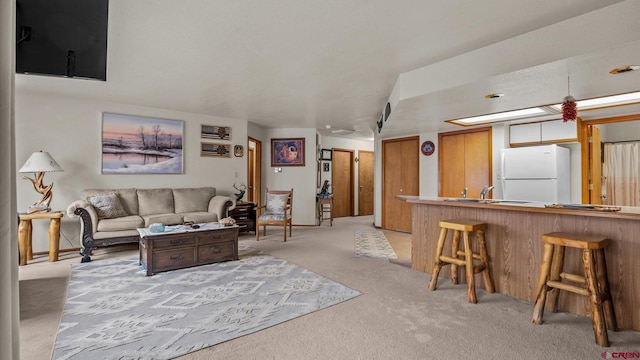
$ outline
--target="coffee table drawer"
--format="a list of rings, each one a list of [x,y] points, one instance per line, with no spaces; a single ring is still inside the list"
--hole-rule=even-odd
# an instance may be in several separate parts
[[[188,233],[186,234],[178,234],[170,236],[160,239],[154,239],[154,243],[153,247],[157,250],[179,246],[191,246],[195,245],[196,241],[195,237]]]
[[[195,251],[194,247],[186,247],[171,250],[159,251],[154,251],[152,261],[153,265],[152,268],[155,272],[165,270],[176,269],[195,265]]]
[[[197,235],[197,240],[199,245],[205,245],[209,244],[222,242],[233,241],[235,237],[234,232],[236,230],[229,228],[231,229],[221,229]]]
[[[225,242],[198,246],[198,263],[209,263],[227,260],[235,260],[234,251],[234,243],[232,240]]]

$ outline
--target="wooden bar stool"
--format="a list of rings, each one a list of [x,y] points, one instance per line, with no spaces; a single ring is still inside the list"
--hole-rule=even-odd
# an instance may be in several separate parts
[[[549,310],[556,312],[558,295],[559,290],[564,290],[589,297],[590,311],[596,342],[599,346],[609,347],[607,329],[617,332],[617,325],[610,293],[604,252],[604,248],[608,245],[609,241],[606,237],[571,233],[555,232],[542,235],[542,239],[544,243],[543,256],[540,271],[532,320],[533,324],[541,324],[547,295],[549,290]],[[564,258],[564,252],[566,247],[582,249],[582,259],[584,270],[584,276],[577,275],[563,272]],[[562,282],[562,279],[571,283]]]
[[[484,234],[486,223],[479,222],[471,220],[457,219],[439,221],[440,233],[437,246],[432,275],[429,285],[429,290],[435,290],[439,273],[443,265],[451,265],[451,280],[452,284],[458,284],[457,270],[458,266],[464,266],[466,269],[466,276],[468,291],[468,298],[470,303],[477,303],[474,275],[482,271],[486,290],[489,294],[494,292],[494,285],[491,274]],[[452,245],[451,256],[443,255],[443,251],[448,230],[453,230]],[[470,235],[474,231],[478,241],[479,253],[474,253],[472,247]],[[459,250],[460,233],[463,234],[464,251]],[[480,264],[474,266],[474,260],[480,261]]]

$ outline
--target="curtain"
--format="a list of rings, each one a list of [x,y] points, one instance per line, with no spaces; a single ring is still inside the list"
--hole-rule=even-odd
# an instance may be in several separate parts
[[[603,174],[605,194],[606,197],[604,202],[609,205],[624,206],[636,206],[640,205],[640,189],[638,185],[638,180],[640,176],[640,141],[638,142],[612,143],[604,144]]]

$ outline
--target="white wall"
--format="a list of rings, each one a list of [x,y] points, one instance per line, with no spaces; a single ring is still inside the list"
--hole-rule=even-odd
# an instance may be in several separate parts
[[[331,149],[335,148],[349,150],[354,150],[354,157],[358,157],[361,150],[368,151],[374,151],[374,141],[358,140],[354,140],[338,137],[325,136],[321,137],[320,143],[323,149]],[[359,179],[358,174],[358,170],[359,162],[354,162],[354,182],[352,191],[354,195],[354,215],[358,216],[359,212],[358,193],[359,195],[358,184]],[[333,166],[330,166],[328,173],[321,169],[321,184],[328,179],[331,185]],[[322,161],[323,164],[328,161]]]
[[[251,133],[252,137],[262,141],[262,153],[263,187],[275,190],[285,190],[293,188],[293,225],[315,225],[315,217],[316,209],[315,205],[316,185],[316,128],[298,128],[276,129],[269,128],[264,130],[263,136],[258,138],[257,134]],[[300,138],[305,138],[305,166],[277,166],[282,168],[282,172],[274,173],[275,167],[271,167],[271,138]]]
[[[247,145],[247,122],[243,120],[209,116],[113,103],[64,98],[21,91],[16,90],[16,162],[19,168],[34,151],[48,151],[61,166],[65,172],[46,174],[44,184],[54,183],[51,207],[56,210],[65,210],[70,203],[79,198],[81,190],[88,188],[127,188],[188,187],[215,186],[218,194],[232,196],[236,191],[233,187],[234,182],[246,182],[247,170],[246,156],[225,158],[200,157],[200,141]],[[139,175],[101,174],[101,138],[102,112],[106,112],[180,120],[184,121],[183,160],[185,173],[165,175]],[[80,247],[80,224],[78,219],[71,219],[66,216],[62,219],[60,245],[61,249]],[[21,175],[17,174],[17,199],[18,209],[23,211],[41,198],[33,189],[30,182],[23,180]],[[201,124],[231,126],[231,141],[207,140],[200,138]],[[35,252],[48,250],[48,224],[44,221],[33,221],[33,248]],[[67,81],[87,81],[71,79]]]
[[[0,359],[15,360],[19,359],[19,306],[17,229],[16,218],[15,174],[16,168],[15,162],[14,123],[14,64],[15,54],[14,50],[15,36],[15,1],[9,0],[0,0],[0,150],[0,214],[0,350]]]

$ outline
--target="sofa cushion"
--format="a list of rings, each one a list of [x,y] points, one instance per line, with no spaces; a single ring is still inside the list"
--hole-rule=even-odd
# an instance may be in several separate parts
[[[139,215],[143,216],[147,215],[160,214],[174,213],[174,203],[172,190],[168,188],[162,188],[158,189],[137,189],[139,211]]]
[[[144,220],[144,227],[148,227],[150,225],[154,223],[161,223],[164,225],[174,225],[183,224],[184,220],[182,215],[170,213],[164,214],[157,214],[141,216]]]
[[[174,203],[176,213],[199,212],[205,212],[207,211],[210,199],[215,195],[216,190],[212,187],[204,187],[200,188],[185,188],[173,189]]]
[[[130,215],[125,211],[123,206],[120,201],[118,194],[114,193],[106,193],[106,194],[90,196],[86,199],[94,208],[99,219],[108,219],[122,217]]]
[[[96,227],[97,231],[111,231],[130,230],[144,227],[144,220],[140,216],[132,215],[128,216],[110,219],[103,219],[99,221]]]
[[[131,215],[135,215],[138,214],[138,201],[137,196],[136,189],[130,188],[132,189],[89,189],[82,191],[81,195],[81,199],[87,200],[88,197],[98,195],[109,193],[115,193],[119,195],[119,198],[126,212]]]
[[[188,213],[180,213],[183,217],[185,222],[190,221],[196,223],[203,223],[216,222],[219,220],[216,214],[215,213],[207,212],[192,212]]]

